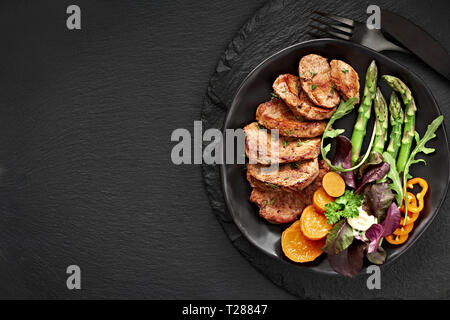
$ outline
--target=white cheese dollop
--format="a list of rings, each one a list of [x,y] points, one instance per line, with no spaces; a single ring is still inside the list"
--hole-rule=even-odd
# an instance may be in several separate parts
[[[360,214],[356,217],[347,219],[348,223],[352,226],[353,229],[361,231],[365,231],[369,229],[372,225],[377,223],[377,218],[373,216],[367,214],[361,207],[358,208]]]

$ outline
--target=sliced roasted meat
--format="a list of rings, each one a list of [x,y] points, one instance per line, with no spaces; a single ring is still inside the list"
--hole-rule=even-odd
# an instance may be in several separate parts
[[[274,224],[281,224],[293,222],[299,217],[303,209],[306,207],[307,199],[301,192],[287,192],[283,191],[279,192],[254,188],[251,194],[250,201],[256,203],[260,209],[259,213],[261,217]],[[310,203],[311,199],[309,199]]]
[[[331,82],[330,67],[326,59],[319,55],[313,54],[305,55],[300,61],[299,66],[299,71],[301,87],[315,105],[326,108],[334,108],[339,104],[340,100],[338,93],[334,90],[332,82]]]
[[[337,108],[324,108],[315,106],[304,91],[300,91],[299,98],[300,104],[296,107],[290,107],[291,110],[296,117],[301,117],[307,120],[320,120],[329,119],[333,115]]]
[[[360,88],[359,77],[356,71],[348,64],[340,60],[333,60],[330,62],[331,68],[331,78],[336,88],[343,96],[346,100],[353,97],[357,97],[358,101],[356,102],[358,103],[360,99],[359,92]]]
[[[260,209],[260,216],[272,223],[277,224],[289,223],[295,221],[300,215],[304,208],[312,203],[312,197],[315,191],[322,186],[322,178],[330,170],[324,161],[319,161],[319,173],[314,182],[300,192],[291,192],[268,190],[254,188],[251,194],[250,201],[256,203]]]
[[[290,107],[297,107],[299,104],[299,87],[300,81],[299,77],[295,76],[291,74],[283,74],[278,77],[273,84],[273,89],[276,94]]]
[[[283,190],[289,192],[302,190],[314,181],[319,172],[319,167],[317,159],[307,160],[300,162],[285,164],[281,164],[278,166],[265,166],[258,164],[249,164],[247,168],[247,178],[252,187],[268,190]]]
[[[271,100],[260,105],[259,106],[256,112],[256,120],[263,126],[269,129],[278,129],[280,135],[291,137],[307,138],[316,137],[322,135],[326,126],[326,122],[322,121],[300,121],[296,119],[294,115],[283,101],[276,99],[271,99]]]
[[[280,163],[295,162],[307,159],[312,159],[317,158],[320,152],[320,145],[321,139],[319,138],[304,139],[279,137],[278,139],[272,139],[271,134],[269,131],[260,127],[256,121],[243,128],[246,136],[246,155],[251,161],[263,164]]]

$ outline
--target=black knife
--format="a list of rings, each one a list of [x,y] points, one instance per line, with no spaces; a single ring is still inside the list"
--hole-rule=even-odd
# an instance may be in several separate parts
[[[407,19],[392,12],[385,10],[381,10],[381,29],[386,32],[398,41],[404,46],[430,66],[445,77],[450,80],[450,57],[446,50],[434,39],[429,34],[419,27]]]

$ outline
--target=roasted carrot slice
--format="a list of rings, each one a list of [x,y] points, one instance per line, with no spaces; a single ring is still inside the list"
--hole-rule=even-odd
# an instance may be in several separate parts
[[[321,213],[316,211],[313,205],[309,205],[303,210],[300,221],[301,223],[301,229],[305,237],[311,240],[318,240],[326,237],[328,233],[334,225],[328,224],[326,217]]]
[[[317,189],[314,194],[313,197],[313,204],[315,208],[318,212],[325,213],[326,210],[325,205],[329,203],[334,201],[336,199],[327,194],[325,190],[322,186],[321,188]]]
[[[392,233],[395,235],[405,235],[409,234],[412,230],[414,226],[414,223],[412,223],[404,226],[400,224],[400,226]]]
[[[403,244],[408,238],[408,234],[404,235],[390,235],[385,238],[390,244],[396,245]]]
[[[287,258],[295,262],[303,263],[312,261],[322,254],[321,248],[325,245],[325,239],[319,240],[311,240],[304,236],[301,230],[300,224],[300,220],[297,220],[288,228],[284,231],[282,235],[281,240],[282,249]]]
[[[345,182],[341,176],[338,173],[334,172],[328,172],[323,178],[322,183],[323,187],[328,194],[332,197],[339,197],[343,195],[345,191]]]

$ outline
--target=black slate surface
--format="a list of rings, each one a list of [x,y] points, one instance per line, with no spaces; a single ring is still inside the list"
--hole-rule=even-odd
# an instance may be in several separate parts
[[[175,166],[170,161],[170,133],[177,128],[193,129],[193,120],[200,120],[204,94],[218,59],[241,26],[265,4],[263,0],[160,1],[76,0],[82,11],[82,30],[73,32],[66,29],[66,7],[75,1],[11,1],[0,1],[0,34],[3,41],[0,69],[1,92],[0,97],[0,298],[100,298],[287,299],[295,297],[273,284],[247,262],[246,258],[263,268],[272,264],[258,256],[239,235],[235,235],[243,256],[232,245],[211,211],[199,166]],[[446,297],[448,289],[447,235],[449,222],[445,214],[440,214],[423,238],[382,281],[383,289],[377,296],[411,296]],[[402,9],[449,49],[447,30],[449,26],[443,1],[430,5],[415,1]],[[226,60],[218,66],[223,72],[239,66],[240,52],[248,45],[247,58],[257,46],[256,56],[262,57],[279,49],[258,41],[260,34],[249,32],[236,35]],[[428,81],[443,110],[448,113],[448,86],[413,58],[402,57],[402,62],[409,64]],[[308,287],[309,282],[295,290],[300,296],[333,297],[335,292],[328,292],[335,283],[322,279],[316,288]],[[66,287],[66,266],[78,264],[82,271],[82,291],[69,291]],[[304,36],[300,28],[293,26],[267,31],[272,38],[284,37],[293,43]],[[359,281],[342,287],[342,297],[354,297],[364,289]],[[225,82],[210,91],[212,100],[222,102],[224,90],[231,82]],[[280,270],[270,278],[278,284],[288,280]],[[275,3],[259,11],[269,13],[268,8],[277,9],[273,19],[284,10]],[[300,1],[296,7],[299,16],[311,3]],[[214,207],[223,210],[221,195],[216,193]],[[249,65],[236,71],[243,76],[253,67]],[[210,117],[207,126],[221,121],[219,112],[216,118]],[[262,27],[261,14],[253,24]],[[448,200],[441,213],[449,210]]]
[[[292,296],[275,286],[249,264],[230,243],[211,210],[204,188],[200,166],[175,166],[170,161],[170,133],[177,128],[193,129],[193,120],[199,120],[204,94],[218,59],[233,36],[264,2],[260,0],[197,1],[95,1],[91,0],[17,1],[0,1],[0,33],[3,43],[0,58],[0,298],[126,298],[179,299],[288,298]],[[66,30],[66,7],[75,2],[82,9],[82,30],[73,32]],[[69,291],[66,287],[66,269],[69,264],[79,264],[82,272],[82,291]]]
[[[449,273],[450,258],[447,254],[449,238],[447,230],[450,225],[450,219],[447,214],[450,202],[448,198],[444,204],[438,217],[420,240],[404,255],[397,261],[382,269],[382,290],[368,290],[366,286],[367,275],[362,274],[352,279],[314,274],[310,272],[301,273],[290,265],[267,257],[253,247],[242,235],[233,222],[223,201],[218,168],[204,165],[203,172],[212,207],[230,239],[243,255],[259,270],[276,284],[301,298],[450,298]],[[223,123],[226,111],[238,87],[247,74],[268,56],[292,44],[311,38],[306,34],[310,12],[316,10],[335,13],[362,21],[366,19],[366,9],[369,4],[375,4],[407,17],[432,34],[448,49],[450,45],[449,37],[442,32],[449,29],[449,21],[445,18],[448,7],[444,1],[433,1],[433,7],[419,1],[387,1],[353,2],[315,1],[304,2],[298,1],[272,1],[262,8],[246,23],[233,40],[219,61],[215,75],[211,79],[203,110],[202,117],[210,127],[220,127]],[[450,99],[449,83],[440,76],[432,72],[416,58],[397,53],[385,53],[415,72],[425,80],[435,96],[446,119],[447,129],[450,122],[450,110],[448,106]]]

